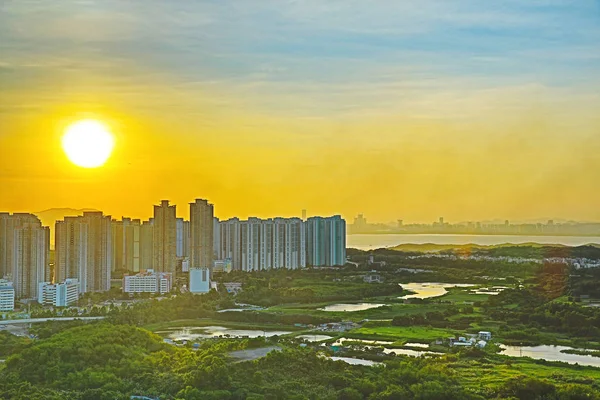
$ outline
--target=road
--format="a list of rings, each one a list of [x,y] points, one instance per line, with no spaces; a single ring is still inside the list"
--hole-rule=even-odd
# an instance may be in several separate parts
[[[62,317],[40,318],[25,319],[5,320],[0,320],[0,325],[7,325],[26,324],[43,322],[52,321],[62,321],[85,320],[100,320],[106,318],[103,316],[96,317]]]

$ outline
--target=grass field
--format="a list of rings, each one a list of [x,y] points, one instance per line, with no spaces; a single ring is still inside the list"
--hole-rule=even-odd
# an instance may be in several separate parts
[[[445,338],[453,336],[457,336],[460,332],[451,330],[426,327],[421,327],[382,326],[378,327],[364,327],[356,329],[345,336],[351,337],[369,339],[391,340],[396,341],[411,341],[423,343],[429,343],[439,338]]]

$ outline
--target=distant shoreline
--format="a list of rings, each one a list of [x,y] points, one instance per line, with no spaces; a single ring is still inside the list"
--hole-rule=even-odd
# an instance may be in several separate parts
[[[440,233],[422,232],[418,233],[408,232],[371,232],[367,233],[347,233],[347,236],[368,235],[407,235],[405,236],[415,235],[455,236],[525,236],[534,237],[538,236],[543,237],[592,237],[596,237],[600,238],[600,232],[596,234],[581,234],[547,233],[537,233],[533,234],[523,233],[456,233],[448,232]]]

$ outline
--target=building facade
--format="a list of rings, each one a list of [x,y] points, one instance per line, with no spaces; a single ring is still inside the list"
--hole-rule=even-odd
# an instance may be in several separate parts
[[[160,205],[154,205],[153,232],[153,260],[151,269],[160,272],[176,273],[177,230],[176,205],[169,205],[169,200],[162,200]]]
[[[156,272],[149,270],[148,271],[140,273],[136,275],[127,275],[123,277],[123,293],[158,293],[162,294],[171,292],[172,287],[172,273]]]
[[[306,226],[306,244],[307,264],[313,266],[329,266],[344,265],[346,261],[346,225],[345,220],[338,215],[330,217],[312,217],[307,219]]]
[[[49,258],[50,232],[48,227],[43,227],[37,216],[31,214],[21,213],[10,214],[6,213],[0,213],[0,278],[7,276],[12,280],[16,298],[37,298],[38,290],[38,283],[49,279]]]
[[[210,290],[210,275],[211,273],[210,268],[190,268],[189,275],[189,289],[190,293],[208,293]]]
[[[145,270],[152,269],[153,261],[154,238],[153,237],[154,220],[151,217],[151,219],[142,223],[140,229],[140,271]]]
[[[139,219],[133,219],[123,217],[121,221],[112,220],[112,252],[113,260],[112,264],[113,272],[117,270],[125,272],[139,272],[141,261],[141,223]]]
[[[299,218],[280,218],[268,219],[250,218],[245,221],[235,218],[219,223],[220,241],[215,246],[215,252],[220,260],[230,260],[233,270],[254,271],[281,268],[295,269],[306,267],[306,234],[305,223]]]
[[[13,311],[15,304],[15,292],[14,288],[13,283],[9,281],[4,279],[0,279],[0,311]]]
[[[182,218],[177,218],[176,223],[176,258],[185,258],[190,256],[190,222],[186,221]]]
[[[80,293],[106,291],[110,289],[110,282],[113,262],[112,229],[110,216],[105,216],[100,212],[84,212],[82,217],[65,217],[63,221],[57,221],[55,231],[56,238],[55,243],[55,275],[56,281],[63,281],[67,279],[78,279]]]
[[[39,284],[38,303],[45,305],[49,305],[59,307],[66,307],[77,303],[80,294],[79,283],[76,279],[67,279],[60,283],[53,284],[49,282],[43,282]]]
[[[190,268],[212,268],[214,257],[213,247],[214,247],[213,235],[214,223],[214,212],[213,205],[206,200],[202,199],[196,199],[195,202],[190,204]]]

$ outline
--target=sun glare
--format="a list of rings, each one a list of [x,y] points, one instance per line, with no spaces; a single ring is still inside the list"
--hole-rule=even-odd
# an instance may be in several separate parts
[[[71,162],[78,166],[86,168],[95,168],[104,165],[111,154],[114,146],[114,138],[106,126],[99,122],[94,120],[83,120],[74,123],[68,126],[62,139],[62,146],[65,153]]]

